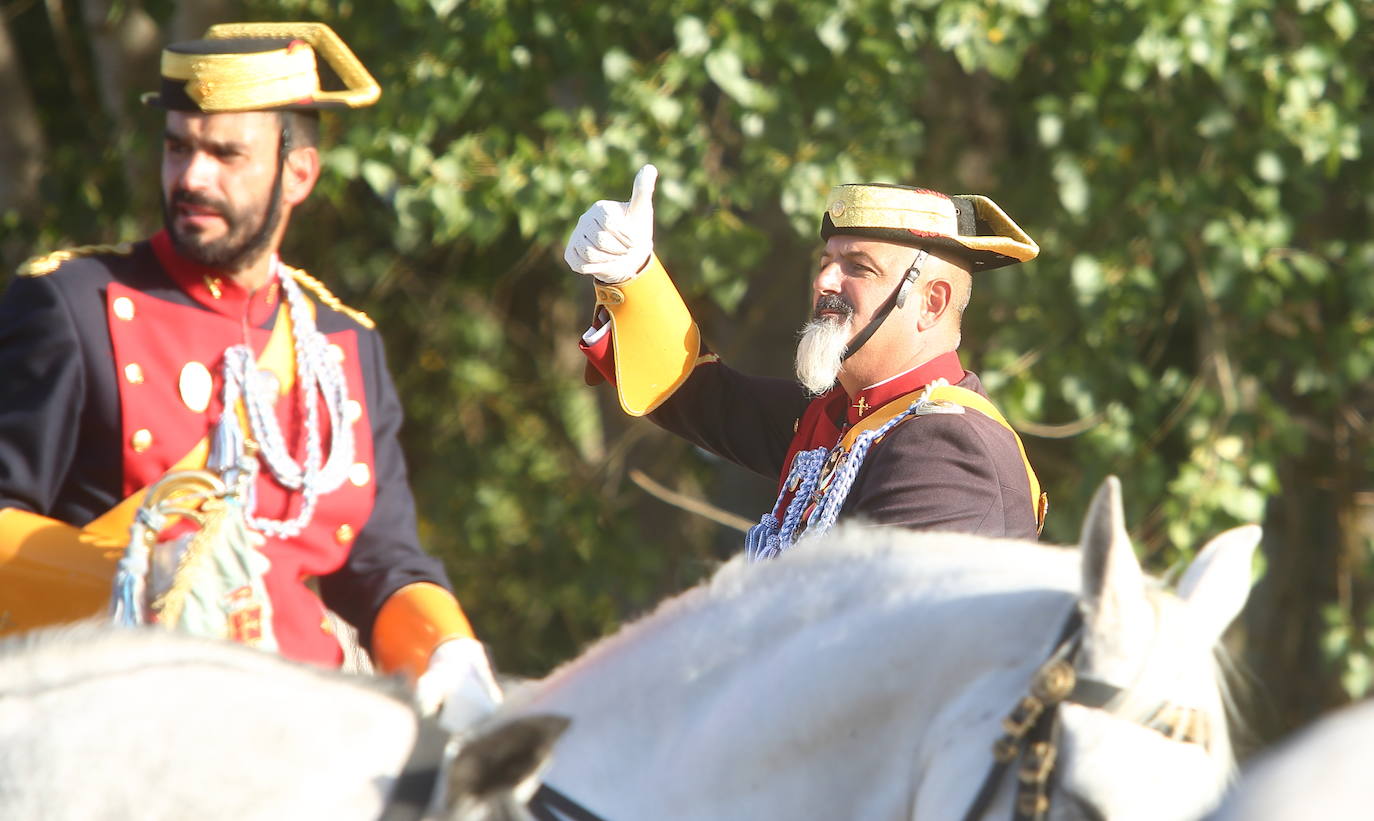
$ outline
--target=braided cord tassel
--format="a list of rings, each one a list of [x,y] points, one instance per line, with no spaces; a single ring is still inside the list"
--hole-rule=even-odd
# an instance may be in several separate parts
[[[157,533],[164,524],[162,517],[145,508],[140,508],[137,514],[135,526],[131,528],[131,539],[117,565],[110,606],[111,623],[118,626],[135,627],[146,623],[144,604],[151,551],[144,537],[147,532]]]
[[[814,491],[818,481],[820,471],[828,452],[824,447],[812,450],[798,452],[793,461],[792,466],[772,510],[761,517],[759,524],[751,527],[746,537],[746,557],[751,563],[777,556],[791,544],[807,500]],[[795,481],[797,488],[780,524],[774,514]]]
[[[296,378],[296,393],[304,407],[305,457],[299,465],[292,456],[273,409],[280,388],[270,376],[259,371],[252,350],[245,345],[231,346],[224,355],[225,409],[217,426],[212,465],[222,472],[235,467],[250,478],[257,475],[257,458],[244,452],[244,439],[234,408],[241,397],[247,414],[249,428],[259,444],[258,453],[277,482],[287,489],[301,491],[302,504],[295,518],[278,520],[255,516],[255,489],[250,479],[244,502],[245,515],[252,528],[280,539],[296,536],[312,521],[319,497],[335,490],[345,482],[355,454],[353,431],[344,411],[348,398],[347,383],[339,362],[329,355],[328,339],[317,330],[305,299],[294,279],[277,269],[291,317]],[[328,459],[323,454],[319,404],[322,396],[331,432]]]

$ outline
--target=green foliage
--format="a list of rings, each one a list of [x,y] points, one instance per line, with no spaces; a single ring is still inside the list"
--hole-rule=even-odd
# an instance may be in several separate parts
[[[1138,543],[1156,570],[1184,561],[1213,532],[1264,518],[1275,500],[1336,493],[1347,509],[1374,485],[1368,425],[1374,364],[1371,118],[1365,105],[1374,59],[1368,28],[1374,6],[1343,1],[845,0],[838,2],[651,0],[641,4],[412,0],[389,3],[245,2],[245,18],[328,20],[355,48],[386,89],[377,108],[327,118],[326,178],[289,239],[287,257],[317,272],[380,320],[410,419],[406,435],[427,543],[446,557],[468,609],[507,669],[536,673],[663,595],[695,580],[733,537],[670,510],[624,481],[631,466],[753,518],[771,494],[767,482],[741,489],[732,471],[623,416],[608,396],[583,387],[575,339],[588,318],[588,288],[563,268],[560,249],[579,213],[598,198],[627,199],[635,170],[649,160],[659,167],[656,244],[718,351],[750,368],[785,373],[827,189],[840,181],[891,181],[990,194],[1042,244],[1038,261],[979,277],[965,332],[964,357],[1019,427],[1054,502],[1046,538],[1071,543],[1090,493],[1106,474],[1122,475]],[[55,119],[48,127],[65,141],[39,238],[129,235],[107,201],[113,145],[91,154],[91,136]],[[1368,625],[1369,573],[1359,563],[1326,622],[1331,674],[1367,690]],[[1332,532],[1317,526],[1270,534],[1270,552],[1307,550]]]

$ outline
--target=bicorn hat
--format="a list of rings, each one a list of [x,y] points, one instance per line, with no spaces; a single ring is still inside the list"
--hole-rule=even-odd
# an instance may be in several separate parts
[[[145,104],[171,110],[216,113],[274,110],[305,110],[365,107],[377,102],[381,87],[334,30],[320,22],[219,24],[209,28],[202,39],[171,44],[163,50],[161,60],[161,89],[142,96]],[[337,79],[340,89],[324,90],[317,56],[323,59],[327,80]]]
[[[987,270],[1030,260],[1038,255],[1038,245],[999,207],[987,197],[976,195],[951,196],[925,189],[888,184],[843,184],[833,188],[821,226],[821,238],[826,240],[835,235],[852,235],[944,252],[966,260],[972,271]]]

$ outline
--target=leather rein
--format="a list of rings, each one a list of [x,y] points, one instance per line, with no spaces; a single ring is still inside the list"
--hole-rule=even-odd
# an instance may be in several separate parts
[[[1054,650],[1032,679],[1028,692],[1002,721],[1004,733],[993,745],[994,762],[985,777],[977,795],[964,816],[964,821],[975,821],[983,816],[996,794],[1000,783],[1010,767],[1019,761],[1012,817],[1014,821],[1043,821],[1048,817],[1051,791],[1056,781],[1061,726],[1058,705],[1070,703],[1103,710],[1124,692],[1122,688],[1107,682],[1079,675],[1074,667],[1082,647],[1083,621],[1079,608],[1074,605],[1062,629]],[[1211,736],[1208,718],[1198,710],[1166,702],[1140,724],[1173,740],[1210,747]]]

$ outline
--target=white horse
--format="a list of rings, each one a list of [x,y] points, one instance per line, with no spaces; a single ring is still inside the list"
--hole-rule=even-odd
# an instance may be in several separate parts
[[[1184,576],[1177,597],[1147,585],[1123,529],[1118,486],[1111,479],[1093,502],[1079,551],[967,537],[860,528],[795,548],[777,561],[751,566],[732,560],[707,583],[669,602],[548,677],[514,693],[501,711],[462,743],[429,809],[433,818],[514,818],[561,723],[545,713],[573,719],[544,782],[604,819],[941,819],[961,817],[975,802],[990,818],[1011,815],[1016,781],[1030,781],[1019,802],[1049,804],[1049,818],[1196,818],[1216,801],[1232,768],[1220,683],[1211,647],[1246,599],[1257,528],[1241,528],[1214,539]],[[0,648],[0,818],[375,818],[394,795],[421,727],[408,705],[374,689],[230,646],[194,644],[160,634],[122,634],[82,647],[58,636]],[[993,743],[1006,734],[1004,748],[1029,748],[1005,774],[993,767]],[[1006,733],[1000,721],[1020,704],[1025,733]],[[1025,700],[1033,690],[1045,708],[1039,722]]]
[[[419,718],[400,682],[357,677],[297,664],[256,649],[147,627],[133,629],[84,624],[32,633],[0,642],[0,820],[49,821],[113,819],[222,821],[256,819],[376,819],[388,810],[397,818],[494,819],[514,812],[535,789],[530,780],[567,720],[550,717],[503,720],[487,731],[466,735],[461,750],[448,749],[449,733]]]
[[[731,561],[707,584],[677,598],[552,674],[508,710],[564,714],[573,718],[544,782],[607,819],[958,819],[970,808],[990,768],[1003,720],[1030,691],[1039,667],[1056,652],[1063,626],[1074,612],[1082,613],[1081,649],[1072,665],[1082,691],[1061,706],[1056,786],[1049,795],[1053,818],[1194,819],[1216,802],[1233,768],[1213,647],[1247,598],[1258,527],[1237,528],[1212,541],[1184,575],[1177,596],[1146,584],[1123,526],[1118,485],[1112,478],[1099,491],[1086,521],[1080,551],[960,536],[860,527],[757,566]],[[995,780],[987,817],[1011,816],[1014,773]]]
[[[1330,713],[1248,764],[1235,790],[1228,795],[1212,821],[1306,821],[1313,818],[1328,821],[1353,821],[1370,818],[1374,811],[1374,782],[1370,772],[1374,759],[1374,699],[1366,701]]]

